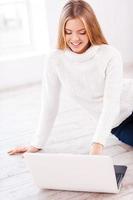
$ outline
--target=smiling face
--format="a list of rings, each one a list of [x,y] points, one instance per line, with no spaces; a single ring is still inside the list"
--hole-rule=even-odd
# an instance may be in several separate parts
[[[65,38],[67,46],[74,52],[79,54],[84,52],[89,48],[90,44],[90,42],[86,31],[83,23],[79,18],[75,18],[70,20],[69,19],[66,23],[65,30]]]

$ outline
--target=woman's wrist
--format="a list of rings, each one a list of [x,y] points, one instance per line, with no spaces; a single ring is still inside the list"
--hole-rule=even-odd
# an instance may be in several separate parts
[[[104,146],[103,144],[97,143],[92,143],[91,147],[90,148],[89,154],[92,155],[97,155],[102,154]]]

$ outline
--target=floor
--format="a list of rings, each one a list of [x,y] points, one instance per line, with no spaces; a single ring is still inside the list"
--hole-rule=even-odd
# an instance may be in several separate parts
[[[104,154],[112,156],[115,164],[124,164],[128,166],[128,168],[121,190],[119,194],[106,194],[68,191],[50,190],[41,190],[35,185],[31,175],[23,159],[22,155],[10,156],[6,153],[11,147],[22,145],[28,145],[33,134],[35,133],[38,122],[40,107],[41,84],[38,83],[7,90],[4,90],[0,92],[0,141],[0,200],[55,200],[59,199],[66,200],[112,200],[133,200],[133,148],[120,142],[115,138],[111,136],[107,146],[104,151]],[[73,101],[63,94],[61,98],[61,103],[59,113],[56,120],[55,125],[47,143],[45,151],[50,152],[78,153],[87,154],[89,149],[88,144],[89,139],[88,132],[88,124],[92,122],[85,110],[82,110],[80,106],[75,104]]]

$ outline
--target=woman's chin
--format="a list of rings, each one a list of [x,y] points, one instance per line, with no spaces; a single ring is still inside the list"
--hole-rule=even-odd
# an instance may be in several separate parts
[[[71,50],[76,53],[80,54],[85,52],[88,48],[88,46],[86,47],[82,47],[76,48],[70,47]]]
[[[77,48],[71,48],[72,51],[76,53],[82,53],[82,49],[80,48],[75,49]]]

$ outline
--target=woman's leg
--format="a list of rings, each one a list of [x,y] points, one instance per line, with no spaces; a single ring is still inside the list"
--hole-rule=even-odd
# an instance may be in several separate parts
[[[113,134],[121,141],[129,145],[133,146],[133,111],[132,114],[127,118],[118,126],[112,129],[111,132]]]

